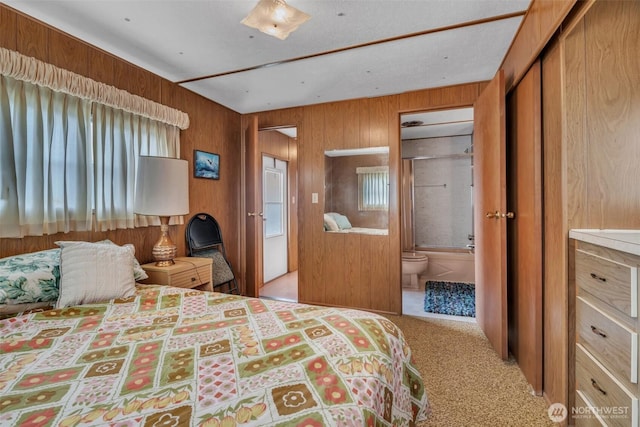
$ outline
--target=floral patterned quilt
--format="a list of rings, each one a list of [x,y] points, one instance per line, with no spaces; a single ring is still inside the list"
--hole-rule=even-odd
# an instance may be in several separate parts
[[[429,408],[422,380],[411,360],[411,352],[400,330],[389,319],[364,311],[313,306],[151,285],[139,285],[136,296],[128,299],[28,314],[0,321],[0,425],[27,426],[115,425],[124,426],[407,426],[426,418]]]

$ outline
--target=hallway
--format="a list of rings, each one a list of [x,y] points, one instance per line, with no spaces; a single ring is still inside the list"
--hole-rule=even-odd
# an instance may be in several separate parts
[[[292,271],[265,284],[260,290],[260,298],[264,298],[284,301],[293,302],[298,302],[298,271]]]

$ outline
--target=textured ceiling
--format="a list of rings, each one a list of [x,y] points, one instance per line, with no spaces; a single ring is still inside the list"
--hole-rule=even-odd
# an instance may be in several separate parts
[[[339,100],[386,95],[415,90],[491,79],[497,70],[520,24],[530,0],[371,0],[290,0],[289,4],[311,15],[311,19],[284,40],[275,39],[239,23],[258,1],[237,0],[91,1],[21,0],[4,3],[70,34],[240,113],[246,113]]]

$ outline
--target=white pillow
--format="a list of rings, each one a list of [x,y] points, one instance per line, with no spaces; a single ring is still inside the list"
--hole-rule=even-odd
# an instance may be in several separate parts
[[[331,215],[325,213],[324,216],[324,224],[325,228],[329,231],[339,231],[340,229],[334,218],[330,216]]]
[[[61,247],[60,262],[60,288],[56,308],[61,308],[76,305],[105,301],[116,298],[126,298],[135,294],[135,283],[133,269],[134,256],[130,247],[86,242],[59,241],[54,243]]]
[[[126,244],[121,246],[130,247],[134,256],[134,277],[136,282],[143,280],[148,278],[148,276],[144,269],[141,266],[135,257],[135,247],[131,244]],[[108,239],[99,241],[94,243],[117,245],[117,244]]]

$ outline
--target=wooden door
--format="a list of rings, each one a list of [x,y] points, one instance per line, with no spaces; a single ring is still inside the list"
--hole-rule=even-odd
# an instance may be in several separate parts
[[[261,189],[262,183],[261,179],[262,173],[261,156],[259,148],[258,125],[258,116],[251,116],[249,121],[246,133],[246,211],[246,286],[245,293],[249,296],[258,297],[263,275],[263,255],[262,251],[263,235],[262,206],[262,193]]]
[[[507,105],[509,119],[507,155],[508,197],[508,208],[516,214],[515,218],[507,223],[508,241],[508,300],[509,348],[525,377],[536,394],[542,395],[543,357],[542,286],[542,171],[541,124],[541,63],[537,60],[510,95]]]
[[[505,97],[504,74],[501,69],[478,98],[474,106],[474,201],[475,207],[474,212],[476,255],[475,261],[476,313],[477,322],[498,354],[505,361],[508,356],[507,326],[506,249],[506,219],[501,215],[506,213],[506,163],[505,140]]]

